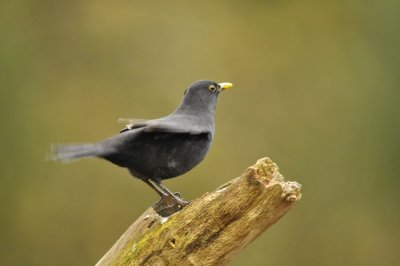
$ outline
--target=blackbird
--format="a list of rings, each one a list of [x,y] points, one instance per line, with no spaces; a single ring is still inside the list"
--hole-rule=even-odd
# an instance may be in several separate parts
[[[84,157],[98,157],[109,161],[121,167],[126,167],[133,176],[142,180],[161,196],[160,202],[167,199],[168,203],[159,208],[174,205],[181,209],[189,203],[181,199],[179,193],[173,193],[162,184],[162,180],[179,176],[189,171],[201,162],[210,148],[214,134],[214,113],[218,96],[221,91],[231,88],[232,84],[227,82],[219,83],[207,80],[202,80],[194,83],[185,90],[183,98],[177,109],[169,115],[158,119],[144,120],[130,124],[118,134],[97,143],[73,144],[56,144],[52,145],[51,159],[65,162]]]

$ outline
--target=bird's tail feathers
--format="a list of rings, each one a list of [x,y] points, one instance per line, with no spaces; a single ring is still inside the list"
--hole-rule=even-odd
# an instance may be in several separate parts
[[[97,144],[89,143],[84,143],[82,144],[52,144],[51,147],[50,154],[48,159],[51,160],[65,162],[69,162],[80,158],[87,157],[99,156],[102,151],[101,145]]]

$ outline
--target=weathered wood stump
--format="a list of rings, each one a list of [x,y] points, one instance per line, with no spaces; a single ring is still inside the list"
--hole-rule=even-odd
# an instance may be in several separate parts
[[[223,185],[213,192],[204,194],[201,198],[195,200],[182,210],[168,217],[163,217],[156,213],[152,207],[146,210],[128,229],[96,265],[223,265],[230,261],[236,254],[269,227],[281,218],[301,196],[300,190],[301,185],[296,182],[285,182],[283,176],[279,173],[277,165],[269,158],[259,159],[256,164],[250,167],[240,176]]]

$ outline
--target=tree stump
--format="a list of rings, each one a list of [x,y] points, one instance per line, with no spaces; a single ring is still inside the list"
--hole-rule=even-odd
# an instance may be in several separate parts
[[[194,200],[190,205],[168,217],[162,217],[151,207],[144,212],[128,229],[96,265],[100,266],[107,265],[225,265],[242,249],[283,216],[297,200],[301,199],[300,186],[297,182],[285,182],[283,177],[279,172],[277,165],[270,158],[262,158],[254,165],[249,167],[242,175],[219,187],[213,192],[204,194],[201,198]]]

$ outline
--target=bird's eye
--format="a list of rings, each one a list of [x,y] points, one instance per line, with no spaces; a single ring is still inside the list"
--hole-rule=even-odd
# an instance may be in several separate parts
[[[213,85],[210,85],[208,89],[212,92],[215,92],[216,90],[216,86],[212,84]]]

